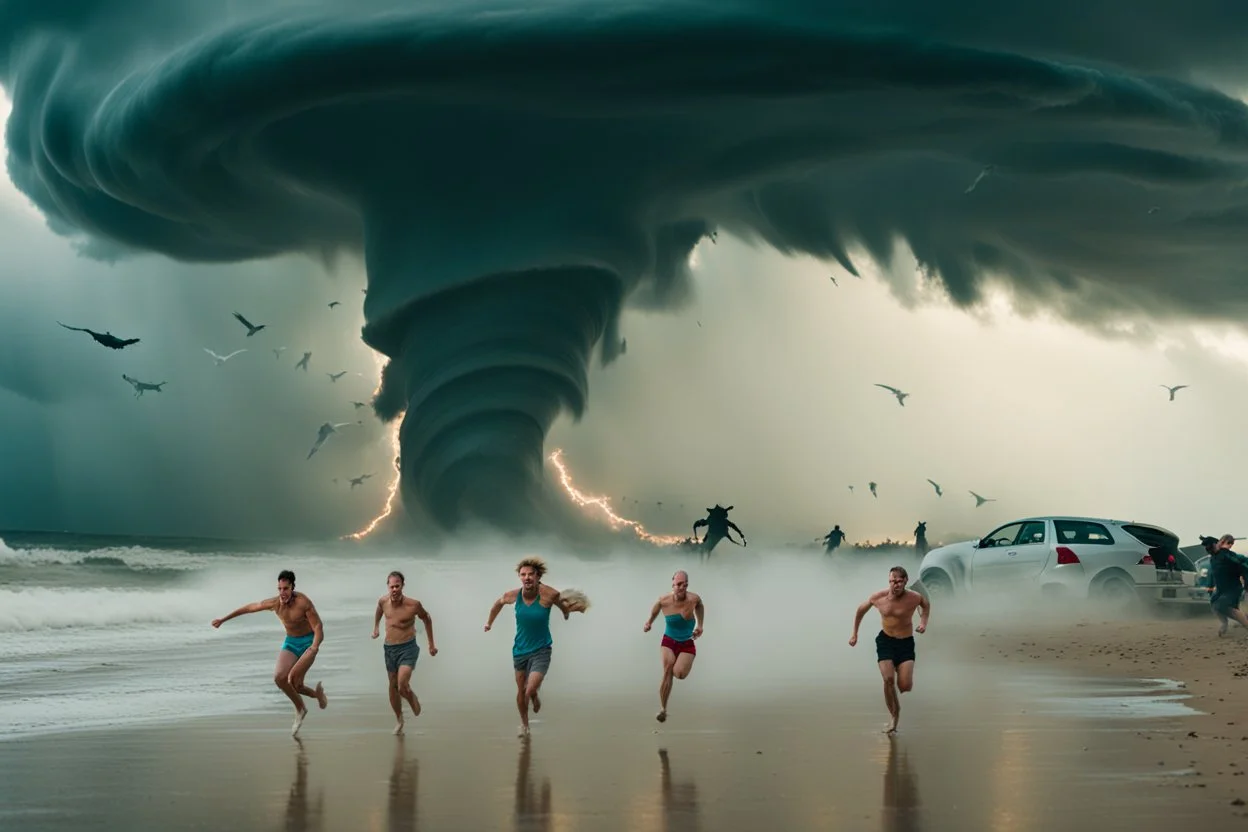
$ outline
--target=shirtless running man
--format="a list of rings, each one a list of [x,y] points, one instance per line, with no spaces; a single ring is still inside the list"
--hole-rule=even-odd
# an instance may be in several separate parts
[[[397,721],[393,735],[402,735],[404,728],[402,702],[406,699],[415,717],[421,714],[421,704],[409,685],[419,654],[415,631],[415,620],[419,617],[424,626],[430,657],[438,654],[434,641],[432,618],[419,599],[404,597],[405,578],[401,572],[393,571],[388,576],[388,593],[380,598],[375,611],[374,626],[371,637],[378,638],[380,622],[384,614],[386,621],[386,636],[383,645],[384,660],[389,679],[389,699]]]
[[[884,733],[892,734],[897,731],[900,714],[900,694],[911,690],[913,686],[915,647],[913,632],[925,633],[930,612],[930,603],[922,594],[906,588],[908,574],[902,566],[895,566],[889,572],[889,588],[874,593],[857,608],[852,634],[848,644],[852,647],[857,644],[859,627],[864,617],[873,606],[881,615],[882,629],[876,638],[877,662],[883,679],[885,701],[892,719]],[[915,610],[920,609],[920,624],[912,629]]]
[[[660,709],[655,718],[660,722],[665,722],[667,717],[667,702],[675,679],[685,679],[691,671],[696,654],[695,640],[702,635],[704,622],[704,605],[699,595],[688,592],[688,574],[682,570],[674,574],[672,580],[673,591],[660,597],[653,606],[649,617],[643,626],[643,632],[649,632],[654,621],[661,611],[665,616],[666,628],[661,643],[661,657],[663,674],[659,689]]]
[[[278,655],[273,682],[289,697],[296,707],[297,717],[292,729],[292,736],[297,737],[308,710],[300,697],[304,696],[316,699],[321,709],[327,708],[327,698],[320,681],[314,690],[304,684],[305,677],[315,659],[324,638],[322,622],[311,600],[304,594],[295,592],[295,574],[287,569],[279,573],[277,584],[278,596],[243,606],[223,617],[212,621],[212,626],[217,629],[225,622],[241,615],[270,610],[274,611],[282,622],[287,634]]]

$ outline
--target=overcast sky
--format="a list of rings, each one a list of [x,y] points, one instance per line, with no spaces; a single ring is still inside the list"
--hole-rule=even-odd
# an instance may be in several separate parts
[[[924,3],[811,5],[793,0],[774,9],[830,27],[794,41],[777,18],[759,31],[752,118],[724,106],[734,78],[724,40],[698,36],[669,65],[696,83],[673,87],[641,72],[614,93],[632,109],[662,99],[667,132],[643,135],[651,156],[588,157],[566,191],[553,154],[547,211],[525,210],[522,181],[509,192],[517,232],[499,249],[475,227],[475,211],[516,174],[493,159],[428,229],[402,206],[412,252],[402,233],[373,248],[369,319],[395,324],[397,311],[489,270],[608,262],[637,293],[618,326],[628,350],[610,365],[589,364],[585,417],[558,419],[545,447],[562,446],[580,486],[610,496],[658,532],[685,534],[701,509],[720,501],[753,539],[808,540],[840,522],[853,540],[907,537],[920,519],[937,541],[1028,514],[1072,513],[1160,522],[1185,538],[1240,529],[1234,473],[1248,463],[1238,427],[1248,402],[1248,342],[1239,321],[1248,305],[1244,266],[1248,121],[1240,59],[1248,15],[1194,3],[1181,16],[1141,3],[1125,40],[1110,5],[1021,4],[968,28],[948,25]],[[0,188],[0,421],[0,527],[159,534],[274,536],[342,534],[368,522],[386,499],[392,429],[350,401],[369,401],[382,357],[363,344],[365,267],[358,254],[321,255],[326,247],[358,248],[355,215],[325,194],[351,177],[319,166],[342,151],[341,136],[314,144],[315,120],[215,156],[234,167],[199,178],[136,152],[163,146],[139,107],[121,108],[134,83],[104,95],[129,72],[149,73],[168,97],[198,78],[193,62],[216,48],[202,41],[164,65],[151,56],[172,53],[225,7],[205,2],[155,19],[132,42],[107,40],[107,19],[143,3],[115,1],[63,21],[58,37],[88,45],[75,58],[50,57],[38,4],[12,3],[2,10],[26,47],[0,50],[4,84],[26,118],[7,132],[22,143]],[[631,177],[665,183],[647,268],[621,237],[584,260],[579,246],[617,221],[577,209],[558,233],[542,223],[552,214],[592,204],[579,182],[598,183],[603,206],[633,198]],[[446,343],[406,345],[408,396],[438,350],[482,357],[492,309],[524,309],[500,294],[447,330]],[[596,43],[596,24],[569,23],[573,3],[549,3],[503,34],[521,51],[547,32],[562,32],[569,62]],[[464,94],[480,110],[498,79],[473,47],[476,19],[433,5],[450,34],[429,54],[480,62]],[[556,85],[543,75],[514,79],[516,94],[557,109],[597,89],[569,68]],[[786,110],[785,96],[835,76],[843,84],[827,107]],[[117,353],[56,325],[56,320],[144,340]],[[37,117],[39,101],[110,115],[93,123]],[[696,3],[669,13],[679,35],[709,31]],[[319,424],[361,419],[307,460]],[[377,217],[377,169],[348,167]],[[844,23],[891,26],[895,36],[877,42],[835,28]],[[646,275],[675,273],[695,246],[689,288]],[[51,84],[47,60],[83,72],[77,84]],[[169,386],[137,400],[120,373]],[[234,310],[269,326],[251,339],[230,315]],[[721,230],[714,244],[681,224],[695,218]],[[216,368],[202,349],[249,351]],[[464,138],[452,130],[436,140],[443,161]],[[538,149],[551,126],[535,121],[523,146]],[[796,81],[771,54],[808,61]],[[821,38],[833,38],[847,65],[830,65]],[[542,308],[535,332],[569,319]],[[472,397],[445,405],[467,425]],[[911,392],[903,409],[877,382]],[[664,12],[642,4],[638,19],[651,26]],[[293,162],[262,166],[278,144]],[[580,384],[573,367],[551,400]],[[84,154],[67,152],[63,135],[80,135]],[[314,352],[308,374],[293,368],[304,350]],[[300,44],[314,43],[329,27],[306,29]],[[1189,384],[1171,403],[1161,384]],[[323,189],[302,197],[290,177]],[[968,489],[997,500],[977,510]],[[998,166],[966,194],[984,163]],[[710,82],[722,98],[693,99]],[[340,3],[307,4],[353,17]],[[377,474],[351,491],[346,478]],[[762,5],[731,5],[757,17]],[[278,36],[255,48],[284,49]],[[924,36],[948,45],[922,50]],[[251,37],[245,18],[233,37]]]

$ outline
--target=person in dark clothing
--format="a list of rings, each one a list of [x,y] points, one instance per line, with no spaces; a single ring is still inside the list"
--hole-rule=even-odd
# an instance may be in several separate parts
[[[1248,630],[1248,618],[1239,606],[1244,594],[1244,577],[1248,572],[1248,558],[1233,551],[1234,537],[1228,534],[1221,537],[1211,555],[1209,570],[1213,591],[1210,602],[1211,608],[1220,621],[1219,636],[1224,635],[1227,631],[1229,619],[1233,619]]]
[[[825,545],[825,554],[832,554],[841,544],[846,536],[838,524],[821,540]]]

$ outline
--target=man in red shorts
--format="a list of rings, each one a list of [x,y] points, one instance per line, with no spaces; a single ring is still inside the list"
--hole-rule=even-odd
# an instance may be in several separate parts
[[[663,674],[659,690],[661,708],[655,718],[661,723],[667,719],[667,705],[674,679],[685,679],[691,671],[696,652],[695,641],[703,633],[704,617],[704,607],[701,597],[688,591],[688,574],[682,570],[675,573],[672,579],[672,592],[661,596],[652,607],[649,617],[643,627],[643,632],[649,632],[654,621],[661,611],[665,615],[666,623],[665,633],[661,642],[661,655]]]

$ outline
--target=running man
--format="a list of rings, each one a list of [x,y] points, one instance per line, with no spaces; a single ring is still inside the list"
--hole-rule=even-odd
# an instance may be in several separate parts
[[[419,654],[419,647],[416,641],[415,620],[419,617],[424,626],[430,657],[438,654],[434,641],[432,618],[419,600],[404,596],[405,577],[397,569],[388,575],[388,593],[379,599],[375,612],[372,639],[378,638],[380,621],[384,615],[386,622],[386,636],[383,645],[384,660],[389,679],[389,699],[397,721],[393,735],[402,735],[404,728],[402,701],[407,701],[415,717],[421,714],[421,704],[409,685]]]
[[[315,698],[321,709],[327,708],[327,697],[320,681],[314,690],[304,683],[305,677],[316,657],[324,637],[322,621],[311,600],[305,594],[295,592],[295,573],[289,569],[279,572],[277,584],[277,596],[240,607],[222,618],[212,621],[212,626],[217,629],[225,622],[241,615],[270,610],[274,611],[282,622],[287,634],[278,655],[274,675],[274,684],[294,702],[297,714],[291,735],[297,737],[308,711],[301,697]]]
[[[881,615],[882,628],[876,639],[877,661],[883,679],[885,700],[892,720],[884,732],[891,735],[897,731],[900,713],[900,694],[911,690],[913,686],[915,647],[913,632],[925,633],[930,613],[930,602],[921,593],[905,588],[909,576],[902,566],[894,566],[889,573],[889,588],[874,593],[857,608],[852,634],[848,644],[852,647],[857,644],[859,627],[864,617],[873,606]],[[913,617],[917,607],[920,611],[920,624],[913,628]]]
[[[572,611],[585,611],[562,597],[559,591],[540,582],[547,570],[546,564],[541,558],[533,556],[522,559],[516,567],[522,587],[506,591],[492,606],[483,631],[489,632],[496,618],[505,605],[516,605],[516,629],[512,652],[517,690],[516,703],[521,719],[519,737],[529,737],[529,702],[534,713],[540,712],[541,706],[539,691],[551,663],[553,641],[549,626],[551,607],[559,607],[566,621]]]
[[[1211,608],[1221,623],[1217,635],[1222,636],[1226,634],[1230,618],[1248,629],[1248,618],[1240,608],[1244,592],[1243,578],[1248,572],[1248,558],[1232,550],[1235,540],[1233,535],[1226,534],[1221,537],[1211,552],[1209,571],[1210,579],[1213,589],[1210,601]]]
[[[704,605],[699,595],[688,592],[688,573],[682,570],[674,574],[672,580],[672,592],[662,596],[655,602],[643,627],[643,632],[649,632],[654,621],[661,611],[665,616],[666,624],[665,633],[661,641],[661,657],[663,674],[659,689],[660,709],[655,719],[660,722],[665,722],[667,717],[667,705],[674,679],[685,679],[691,671],[696,654],[695,640],[702,635],[704,623]]]

